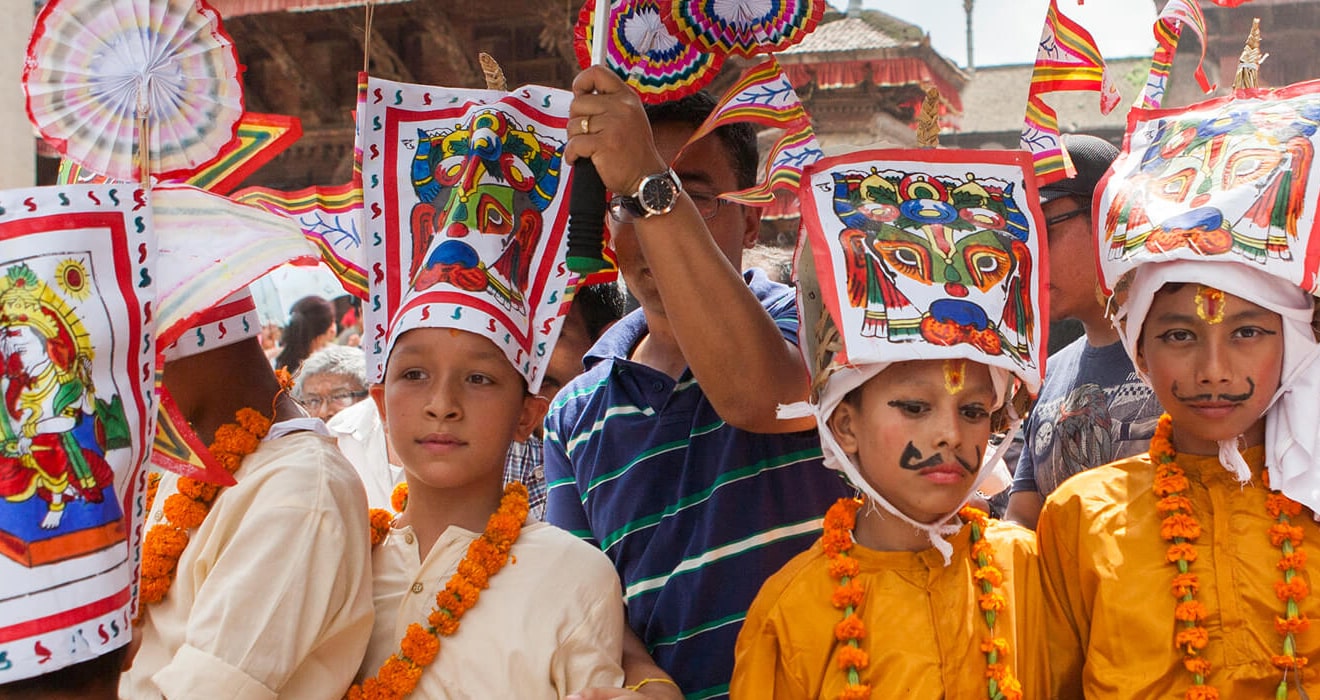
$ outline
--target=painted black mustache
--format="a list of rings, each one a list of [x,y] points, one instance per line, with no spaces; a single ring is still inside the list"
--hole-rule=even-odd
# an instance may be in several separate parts
[[[945,460],[939,452],[923,460],[921,452],[909,441],[900,457],[900,467],[906,470],[918,471],[942,464]],[[954,459],[970,473],[975,474],[979,467],[974,467],[955,454]],[[980,451],[978,447],[978,457]]]
[[[1254,394],[1255,387],[1254,382],[1249,376],[1246,380],[1249,386],[1249,390],[1242,394],[1229,394],[1221,393],[1217,395],[1218,400],[1233,402],[1243,402],[1251,398]],[[1176,383],[1172,388],[1171,392],[1179,401],[1184,402],[1209,401],[1215,398],[1215,394],[1207,393],[1185,396],[1178,394]]]

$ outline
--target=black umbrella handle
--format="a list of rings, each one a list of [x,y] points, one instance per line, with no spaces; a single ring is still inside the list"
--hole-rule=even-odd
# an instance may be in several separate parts
[[[567,267],[572,271],[581,275],[589,274],[607,268],[608,264],[603,255],[605,217],[607,208],[606,189],[592,161],[588,158],[579,158],[574,164],[569,204]]]

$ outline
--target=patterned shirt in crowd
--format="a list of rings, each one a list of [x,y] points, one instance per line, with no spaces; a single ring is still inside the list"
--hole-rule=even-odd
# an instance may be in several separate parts
[[[547,496],[547,492],[543,461],[543,440],[533,435],[524,442],[511,441],[506,461],[504,475],[504,484],[519,481],[527,488],[529,499],[529,513],[538,520],[544,520]]]
[[[1013,491],[1037,491],[1043,499],[1070,477],[1085,470],[1146,452],[1162,409],[1152,391],[1138,376],[1120,341],[1101,347],[1091,347],[1084,336],[1049,357],[1045,380],[1036,403],[1023,427],[1025,441],[1014,476]]]
[[[837,498],[851,494],[841,477],[823,467],[816,431],[781,434],[752,434],[724,423],[687,368],[677,381],[665,373],[626,359],[647,331],[645,316],[638,309],[607,331],[584,358],[587,370],[562,390],[550,408],[545,437],[545,473],[549,485],[548,520],[597,544],[612,559],[623,583],[628,620],[658,664],[673,676],[688,698],[726,698],[732,673],[734,645],[746,612],[763,582],[796,554],[808,548],[820,534],[822,515]],[[796,303],[792,289],[771,282],[758,269],[746,274],[748,284],[788,341],[797,343]]]

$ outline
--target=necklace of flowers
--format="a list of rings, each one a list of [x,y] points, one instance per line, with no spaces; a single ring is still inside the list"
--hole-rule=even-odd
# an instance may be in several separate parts
[[[994,565],[992,546],[983,538],[988,525],[988,516],[984,511],[968,506],[961,509],[959,513],[963,520],[969,523],[972,561],[977,567],[973,573],[973,578],[979,591],[978,604],[986,624],[987,634],[980,647],[986,658],[987,696],[990,700],[1021,700],[1023,689],[1006,662],[1009,646],[1007,639],[1001,636],[994,636],[998,613],[1007,607],[1007,599],[995,589],[1003,583],[1003,572]]]
[[[857,613],[865,592],[855,579],[860,572],[860,563],[849,555],[854,543],[852,534],[856,521],[856,514],[863,502],[858,498],[841,498],[828,510],[824,519],[823,547],[830,560],[829,575],[839,581],[839,585],[832,595],[832,606],[843,611],[844,618],[834,628],[835,639],[842,643],[837,656],[837,666],[847,674],[848,683],[839,696],[839,700],[870,700],[871,686],[860,683],[860,673],[869,663],[869,654],[859,646],[866,633],[865,625]]]
[[[428,616],[426,624],[410,623],[400,644],[400,652],[389,657],[382,665],[376,675],[350,687],[346,695],[347,700],[401,700],[414,690],[425,667],[434,661],[440,649],[440,637],[452,635],[458,631],[461,617],[477,603],[481,590],[488,587],[490,578],[499,572],[510,559],[511,549],[518,537],[528,512],[528,496],[526,488],[519,481],[506,484],[499,508],[491,516],[482,535],[472,542],[456,571],[436,597],[436,606]]]
[[[177,492],[166,498],[163,507],[163,520],[150,529],[143,540],[142,571],[140,590],[141,611],[145,606],[164,599],[173,581],[180,557],[189,542],[188,531],[198,527],[203,523],[220,491],[220,486],[181,476],[176,483]],[[244,458],[256,450],[272,425],[272,421],[250,407],[237,411],[235,422],[222,425],[216,432],[214,440],[207,448],[221,466],[232,474],[237,471]],[[160,474],[149,476],[146,497],[146,510],[150,512],[159,486]]]
[[[369,508],[369,520],[371,544],[374,547],[382,543],[387,535],[397,514],[401,514],[406,508],[408,496],[408,483],[404,481],[395,486],[391,494],[391,507],[393,511],[380,508]]]
[[[1194,598],[1199,589],[1199,579],[1189,568],[1198,556],[1192,544],[1201,534],[1201,526],[1193,516],[1190,499],[1184,494],[1190,483],[1176,461],[1177,454],[1171,442],[1172,419],[1167,413],[1161,416],[1151,443],[1150,456],[1156,468],[1154,492],[1160,499],[1157,506],[1164,517],[1161,527],[1161,536],[1171,543],[1166,558],[1179,568],[1172,585],[1172,592],[1176,600],[1175,617],[1183,626],[1175,636],[1175,644],[1184,654],[1184,666],[1193,676],[1193,685],[1184,696],[1190,700],[1213,700],[1219,697],[1218,690],[1205,683],[1211,664],[1200,654],[1208,642],[1208,633],[1204,627],[1205,607]],[[1302,506],[1276,491],[1267,496],[1266,511],[1276,521],[1269,529],[1270,542],[1283,553],[1277,566],[1284,580],[1275,583],[1276,596],[1285,604],[1284,617],[1275,617],[1275,628],[1283,637],[1283,654],[1273,656],[1271,662],[1285,673],[1276,691],[1276,697],[1287,698],[1288,670],[1300,671],[1307,663],[1307,658],[1296,654],[1296,634],[1309,629],[1309,619],[1299,611],[1299,602],[1309,594],[1306,582],[1296,574],[1305,565],[1305,552],[1301,550],[1302,529],[1291,524],[1291,518],[1300,514]],[[1269,488],[1267,473],[1264,484]]]

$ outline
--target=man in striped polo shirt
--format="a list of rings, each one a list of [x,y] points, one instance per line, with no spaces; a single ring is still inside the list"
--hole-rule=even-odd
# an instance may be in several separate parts
[[[756,243],[760,211],[718,200],[718,194],[754,185],[758,161],[754,132],[746,123],[726,127],[684,146],[715,105],[705,94],[643,110],[632,91],[605,69],[589,68],[577,77],[566,158],[591,157],[608,190],[636,196],[611,203],[612,234],[624,282],[641,306],[605,333],[583,360],[587,370],[558,394],[546,422],[545,469],[550,488],[547,519],[598,544],[615,564],[623,582],[629,624],[659,666],[669,673],[690,699],[727,697],[736,636],[761,582],[819,536],[821,516],[834,500],[849,493],[840,479],[822,466],[818,440],[810,419],[777,420],[776,407],[806,398],[808,375],[797,348],[796,302],[792,289],[769,281],[761,271],[740,275],[741,252]],[[671,161],[681,186],[666,170]]]

